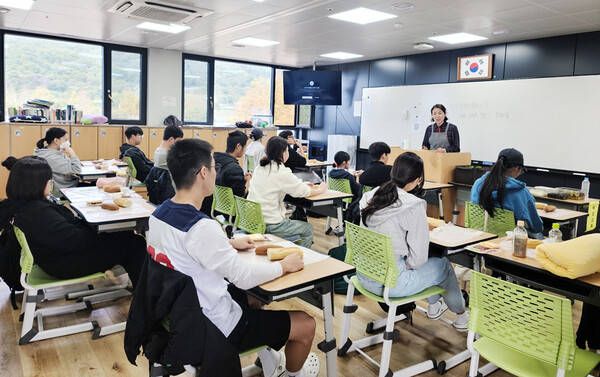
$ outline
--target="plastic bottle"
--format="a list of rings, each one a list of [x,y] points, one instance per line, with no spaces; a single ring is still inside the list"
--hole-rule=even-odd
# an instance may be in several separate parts
[[[516,227],[513,232],[513,256],[522,258],[526,257],[527,244],[528,238],[527,230],[525,229],[523,220],[519,220]]]
[[[584,198],[587,199],[589,198],[590,182],[588,177],[585,177],[581,184],[581,191],[584,195]]]
[[[552,243],[561,242],[562,240],[562,233],[559,228],[560,228],[559,224],[557,223],[553,223],[552,228],[549,232],[547,242]]]

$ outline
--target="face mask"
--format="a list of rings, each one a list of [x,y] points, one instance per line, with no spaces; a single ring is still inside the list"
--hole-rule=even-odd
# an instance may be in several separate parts
[[[71,146],[69,145],[71,145],[69,141],[65,141],[60,144],[60,149],[64,149],[66,148]]]

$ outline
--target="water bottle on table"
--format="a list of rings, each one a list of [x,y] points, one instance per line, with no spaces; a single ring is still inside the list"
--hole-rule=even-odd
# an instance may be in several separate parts
[[[590,182],[588,177],[585,177],[581,185],[581,191],[584,195],[584,199],[588,199],[589,198]]]
[[[553,223],[552,227],[553,228],[549,231],[547,243],[552,243],[561,242],[562,240],[562,233],[559,228],[560,228],[559,224],[557,223]]]
[[[528,235],[527,231],[524,226],[524,220],[519,220],[516,227],[513,232],[513,256],[522,258],[526,257],[527,244],[528,240]]]

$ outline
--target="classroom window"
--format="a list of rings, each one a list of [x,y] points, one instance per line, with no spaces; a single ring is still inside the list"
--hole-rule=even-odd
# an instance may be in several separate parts
[[[295,105],[285,105],[283,95],[283,72],[286,70],[279,69],[275,69],[275,87],[274,110],[274,124],[284,126],[294,126],[295,112]]]
[[[86,113],[102,113],[103,103],[103,47],[99,45],[51,39],[9,34],[4,34],[4,41],[4,101],[6,107],[22,108],[29,98],[38,98],[54,102],[54,109],[66,109],[69,104]]]
[[[214,125],[220,125],[234,123],[238,121],[252,120],[254,115],[271,115],[272,93],[272,67],[266,66],[216,60],[215,65],[214,112]]]
[[[205,124],[210,123],[210,107],[212,104],[212,99],[209,86],[210,78],[209,74],[210,66],[209,61],[204,60],[188,59],[184,58],[183,75],[183,121],[186,123],[196,123]]]
[[[109,99],[111,104],[111,118],[121,120],[139,120],[141,117],[140,109],[141,101],[141,76],[142,66],[141,55],[137,53],[112,50],[111,53],[111,91]]]

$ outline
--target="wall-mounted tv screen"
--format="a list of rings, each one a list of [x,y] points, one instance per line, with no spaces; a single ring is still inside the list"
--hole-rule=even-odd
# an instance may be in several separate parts
[[[341,105],[341,71],[283,71],[284,91],[284,103],[296,105]]]

